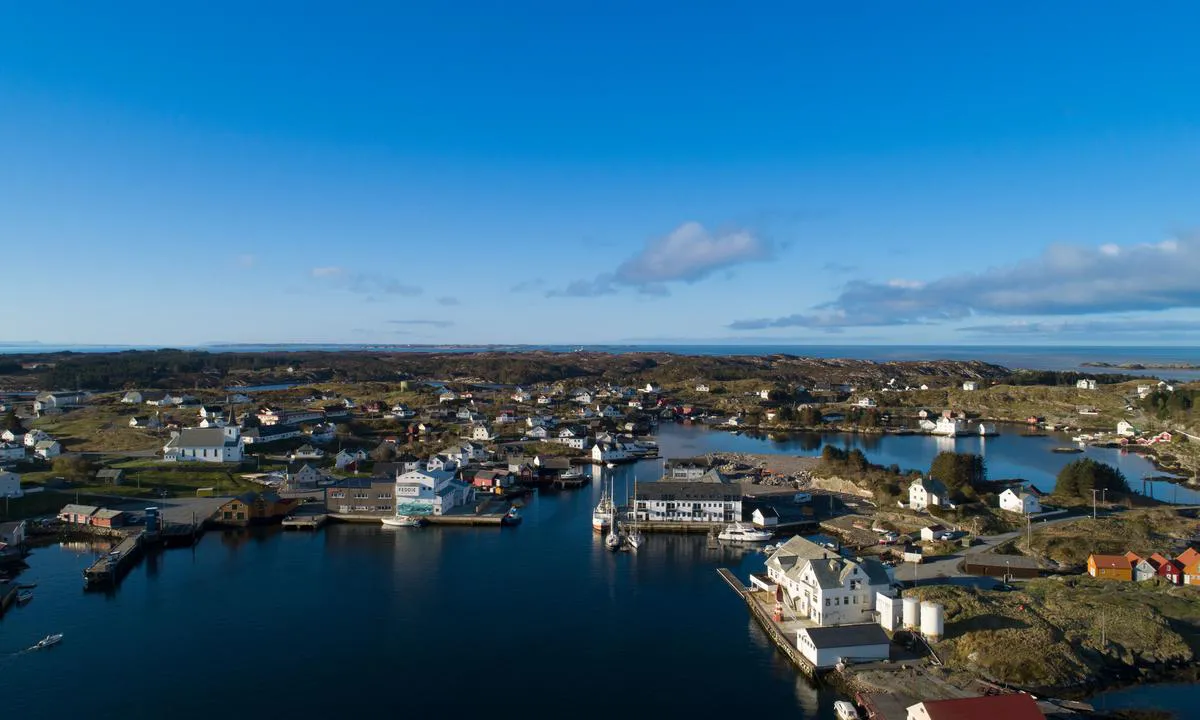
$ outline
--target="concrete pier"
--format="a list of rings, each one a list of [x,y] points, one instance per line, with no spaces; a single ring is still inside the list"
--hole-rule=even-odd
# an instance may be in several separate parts
[[[141,555],[144,549],[143,542],[144,533],[139,530],[129,535],[112,550],[99,559],[84,571],[85,589],[92,589],[114,587],[133,564]]]

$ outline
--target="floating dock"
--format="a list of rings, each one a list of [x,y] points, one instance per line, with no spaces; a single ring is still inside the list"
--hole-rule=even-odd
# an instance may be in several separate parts
[[[719,568],[718,573],[739,595],[746,603],[752,615],[776,646],[803,674],[814,680],[817,676],[817,669],[806,659],[801,655],[798,649],[791,641],[778,625],[763,608],[752,592],[727,568]]]
[[[114,548],[83,571],[85,583],[85,589],[96,589],[114,587],[144,551],[143,539],[145,534],[141,531],[137,531],[129,535]]]
[[[291,515],[284,518],[281,523],[284,529],[317,530],[327,522],[329,518],[328,514],[321,513],[319,514]]]

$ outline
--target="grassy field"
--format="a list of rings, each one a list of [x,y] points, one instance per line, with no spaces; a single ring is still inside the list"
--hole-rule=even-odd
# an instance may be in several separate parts
[[[1047,422],[1112,431],[1120,419],[1134,420],[1140,413],[1126,413],[1126,397],[1136,392],[1136,383],[1101,386],[1096,390],[1081,390],[1074,387],[1026,386],[999,385],[966,392],[959,388],[913,392],[905,395],[913,406],[922,406],[936,409],[949,408],[961,409],[990,419],[1023,422],[1029,416],[1043,417]],[[1084,406],[1093,407],[1101,411],[1099,416],[1083,416],[1077,411]]]
[[[161,433],[157,434],[143,429],[128,427],[129,418],[135,415],[147,415],[151,407],[123,405],[102,401],[59,415],[44,416],[31,422],[32,427],[44,430],[54,436],[67,452],[123,452],[161,449],[167,438]]]
[[[1125,669],[1164,662],[1176,663],[1191,662],[1198,647],[1200,624],[1200,595],[1195,588],[1169,586],[1159,581],[1139,583],[1056,578],[1030,581],[1020,592],[993,592],[953,586],[939,586],[914,590],[910,594],[943,604],[945,611],[945,638],[934,648],[949,668],[980,673],[999,681],[1029,687],[1074,687],[1095,678],[1101,669]]]
[[[1156,551],[1170,554],[1173,548],[1193,537],[1200,529],[1200,521],[1186,517],[1171,508],[1130,510],[1113,517],[1093,519],[1089,517],[1037,529],[1033,536],[1032,552],[1026,547],[1024,537],[1018,542],[1018,549],[1048,561],[1073,565],[1085,564],[1090,553],[1121,554],[1132,550],[1142,555],[1149,555]]]

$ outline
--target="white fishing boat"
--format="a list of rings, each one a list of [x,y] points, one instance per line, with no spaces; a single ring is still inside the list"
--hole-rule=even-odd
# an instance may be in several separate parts
[[[404,515],[398,515],[394,516],[389,516],[381,518],[382,525],[389,527],[420,527],[425,521],[421,518],[416,516]]]
[[[735,522],[725,527],[718,536],[718,540],[741,542],[764,542],[770,539],[772,535],[769,531],[760,529],[745,523]]]
[[[592,527],[595,532],[603,532],[611,526],[614,513],[614,507],[608,486],[602,486],[602,494],[599,502],[593,512],[592,517]]]
[[[858,710],[851,702],[843,700],[839,700],[834,703],[835,716],[839,720],[860,720],[860,716]]]
[[[47,648],[55,645],[61,642],[63,638],[63,634],[53,634],[47,636],[35,644],[31,649],[37,650]]]

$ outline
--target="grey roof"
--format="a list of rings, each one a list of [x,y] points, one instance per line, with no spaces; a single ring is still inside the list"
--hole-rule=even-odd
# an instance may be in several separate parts
[[[97,506],[74,504],[69,504],[60,509],[60,514],[91,515],[100,510]]]
[[[187,428],[180,431],[179,436],[170,440],[169,447],[185,447],[218,448],[237,445],[236,440],[226,437],[223,428]]]
[[[348,478],[340,481],[329,487],[332,489],[371,489],[377,486],[384,487],[390,489],[394,487],[395,481],[393,477],[382,477],[374,476],[370,477]]]
[[[123,511],[104,508],[102,508],[95,513],[94,518],[111,519],[119,516],[123,514]]]
[[[706,482],[668,482],[660,481],[638,485],[637,500],[694,501],[733,501],[740,500],[742,496],[740,485]]]
[[[299,428],[295,426],[283,424],[277,424],[248,428],[241,434],[247,437],[259,439],[269,438],[275,436],[279,436],[291,433],[296,433],[300,432]]]
[[[803,628],[816,648],[834,648],[876,645],[887,645],[891,643],[883,629],[875,623],[815,627]]]
[[[855,575],[855,570],[860,571],[870,585],[887,585],[889,581],[886,571],[880,562],[868,558],[858,562],[839,557],[835,553],[834,557],[810,560],[813,573],[819,586],[824,589],[836,589],[845,587],[845,581]]]
[[[123,469],[115,468],[104,468],[106,469],[101,469],[96,472],[96,478],[117,478],[123,475],[124,471]]]
[[[922,485],[928,493],[932,493],[940,496],[947,494],[947,488],[943,482],[930,477],[925,478],[919,478],[913,482],[918,483]]]

